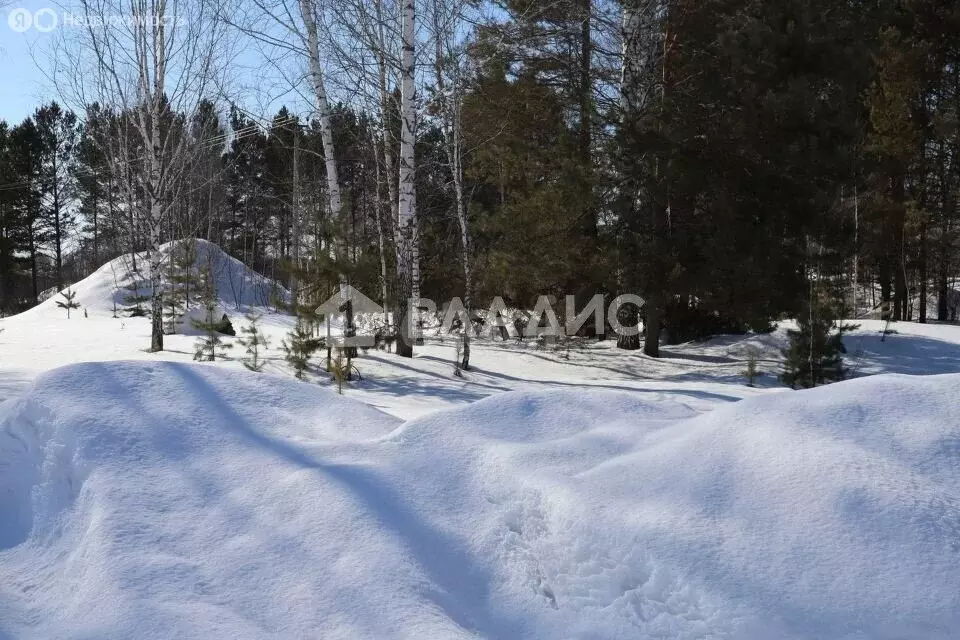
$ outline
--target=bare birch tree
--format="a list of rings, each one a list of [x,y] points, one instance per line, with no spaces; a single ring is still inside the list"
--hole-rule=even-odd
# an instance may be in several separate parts
[[[415,84],[415,0],[403,0],[402,11],[401,99],[400,112],[400,143],[398,189],[398,224],[399,228],[398,257],[398,338],[397,354],[407,357],[413,357],[413,344],[417,336],[420,298],[419,291],[419,264],[416,207],[415,166],[416,117]]]
[[[388,195],[390,231],[393,239],[395,265],[399,268],[402,261],[400,250],[398,178],[394,149],[396,144],[391,125],[395,116],[397,107],[393,92],[399,75],[401,54],[399,20],[399,6],[395,0],[342,0],[337,4],[338,10],[332,15],[328,33],[329,45],[348,84],[346,89],[353,98],[364,104],[369,111],[378,111],[380,118],[380,142],[377,146],[382,160],[383,171],[377,182],[385,181]],[[389,309],[394,303],[387,299],[385,285],[383,289],[386,321],[389,325]],[[380,245],[381,261],[385,261],[384,243]],[[379,232],[383,233],[383,220],[381,216]],[[406,304],[405,299],[396,304]]]
[[[462,114],[462,94],[463,72],[465,65],[465,49],[457,39],[463,31],[463,3],[459,0],[432,0],[432,23],[435,48],[434,68],[436,85],[435,89],[434,106],[439,118],[454,196],[454,201],[461,239],[461,264],[464,280],[463,304],[469,318],[471,312],[472,294],[472,282],[471,247],[466,198],[464,192]],[[470,348],[469,320],[463,325],[460,369],[469,371]]]
[[[151,314],[151,351],[163,350],[163,302],[161,246],[165,221],[184,186],[188,157],[192,150],[188,136],[172,124],[176,113],[190,118],[203,98],[216,88],[217,62],[223,52],[224,34],[220,18],[221,8],[214,0],[79,0],[81,29],[64,29],[61,44],[82,72],[66,84],[80,104],[97,102],[124,116],[128,114],[141,151],[140,156],[129,161],[128,169],[137,181],[142,198],[129,197],[129,207],[140,206],[148,232],[150,254]]]
[[[296,5],[292,6],[285,0],[253,0],[254,15],[228,22],[250,37],[269,46],[298,56],[306,67],[316,119],[319,125],[326,179],[328,208],[332,227],[340,223],[342,218],[342,193],[333,135],[333,112],[328,95],[324,56],[321,47],[321,6],[318,0],[296,0]],[[347,299],[348,280],[343,268],[339,271],[339,291],[345,313],[344,336],[352,336],[354,332],[351,301]],[[349,253],[343,243],[333,239],[327,248],[329,257],[334,262],[348,260]],[[292,79],[291,84],[296,85],[296,80]]]

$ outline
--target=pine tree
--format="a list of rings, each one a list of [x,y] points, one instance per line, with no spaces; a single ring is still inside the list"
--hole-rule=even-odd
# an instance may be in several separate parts
[[[293,369],[297,378],[303,380],[305,372],[308,368],[310,359],[315,352],[324,345],[325,341],[312,335],[303,319],[299,318],[294,328],[282,342],[281,346],[285,353],[285,359]]]
[[[77,294],[69,288],[59,294],[65,299],[62,301],[56,301],[56,305],[61,308],[66,309],[68,319],[70,319],[70,313],[71,309],[80,308],[81,305],[74,300],[76,295]]]
[[[197,280],[197,275],[195,271],[196,255],[196,245],[193,239],[181,241],[173,252],[168,277],[169,285],[165,300],[168,305],[165,315],[167,320],[167,333],[175,333],[183,315],[188,311],[191,303],[191,293],[196,298]]]
[[[269,341],[260,330],[258,324],[262,315],[252,312],[245,315],[249,325],[245,327],[241,328],[241,333],[245,335],[237,340],[239,344],[245,347],[248,358],[244,360],[243,364],[248,369],[255,372],[261,372],[264,364],[260,357],[260,349],[269,347]]]
[[[138,275],[135,271],[133,280],[123,288],[129,292],[124,298],[124,303],[128,305],[125,309],[131,317],[144,317],[147,315],[143,305],[150,297],[142,294],[141,290],[150,284],[136,278]]]
[[[204,335],[195,344],[194,360],[216,361],[217,351],[232,348],[233,345],[225,342],[220,337],[223,326],[223,319],[216,319],[217,293],[213,278],[212,265],[208,263],[207,268],[202,272],[197,293],[197,298],[205,312],[202,320],[192,319],[190,324],[196,329],[203,331]]]
[[[747,354],[748,359],[746,368],[742,373],[747,379],[749,387],[754,387],[757,378],[759,377],[760,373],[758,369],[758,358],[756,350],[751,348]]]
[[[857,329],[857,325],[846,324],[841,321],[842,313],[840,306],[823,294],[816,291],[807,303],[806,308],[798,318],[799,330],[789,330],[790,346],[782,352],[785,358],[783,372],[780,377],[781,381],[793,388],[810,388],[844,379],[846,371],[843,365],[843,356],[846,352],[843,342],[843,333]]]

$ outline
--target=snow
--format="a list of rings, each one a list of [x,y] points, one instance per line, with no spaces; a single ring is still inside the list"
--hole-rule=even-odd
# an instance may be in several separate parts
[[[952,638],[960,624],[960,428],[952,419],[960,376],[864,378],[812,391],[757,397],[701,413],[677,399],[609,391],[509,392],[406,423],[318,386],[199,364],[126,362],[77,364],[45,374],[20,399],[4,404],[0,421],[0,608],[0,637],[186,637],[793,638]]]
[[[194,336],[168,335],[164,353],[150,354],[147,318],[112,318],[117,282],[132,278],[129,259],[118,259],[73,287],[82,306],[69,321],[52,300],[0,323],[0,591],[0,638],[588,638],[922,640],[956,638],[960,627],[960,447],[960,327],[898,323],[884,339],[880,321],[866,319],[846,340],[854,380],[796,393],[775,381],[787,330],[664,347],[661,360],[619,351],[611,341],[562,352],[488,340],[472,342],[473,371],[452,376],[453,344],[431,333],[412,361],[373,349],[356,360],[364,380],[348,384],[342,397],[318,369],[305,384],[293,379],[278,346],[293,319],[270,308],[270,292],[286,292],[204,242],[200,253],[223,265],[217,277],[221,303],[239,330],[246,310],[264,312],[263,329],[272,340],[265,375],[244,370],[239,345],[224,362],[192,364]],[[750,389],[742,375],[748,352],[757,353],[763,377]]]

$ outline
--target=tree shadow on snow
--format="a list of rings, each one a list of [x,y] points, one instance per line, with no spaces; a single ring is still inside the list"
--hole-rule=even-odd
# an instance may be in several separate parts
[[[184,380],[184,386],[251,446],[267,452],[296,467],[321,473],[337,482],[362,501],[384,527],[394,532],[436,587],[425,587],[425,596],[461,627],[490,635],[517,635],[522,621],[498,619],[472,619],[464,611],[485,611],[492,577],[484,570],[478,568],[461,541],[428,525],[393,487],[390,482],[369,468],[326,461],[315,453],[282,439],[256,429],[220,396],[219,392],[189,365],[182,363],[167,363]]]
[[[960,372],[960,344],[935,339],[928,337],[899,334],[888,334],[885,339],[878,333],[850,335],[844,341],[848,353],[844,360],[854,376],[888,373],[923,375],[954,373]]]

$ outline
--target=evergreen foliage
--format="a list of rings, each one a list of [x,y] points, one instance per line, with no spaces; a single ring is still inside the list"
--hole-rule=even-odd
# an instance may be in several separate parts
[[[206,268],[202,271],[197,290],[197,300],[201,305],[204,314],[202,319],[192,319],[191,323],[194,328],[204,332],[203,336],[196,341],[195,348],[194,360],[216,361],[219,350],[221,358],[224,350],[232,348],[232,344],[224,342],[220,336],[223,325],[223,320],[216,317],[217,303],[218,301],[212,266],[208,261]]]
[[[359,370],[353,364],[351,358],[345,354],[346,349],[338,348],[336,351],[336,357],[332,359],[329,365],[329,370],[332,375],[337,387],[338,394],[342,395],[344,382],[351,381],[354,370],[360,378]]]
[[[168,268],[168,286],[163,300],[166,304],[165,315],[167,326],[166,333],[176,333],[183,317],[191,306],[191,294],[195,300],[197,296],[198,278],[195,267],[197,257],[196,244],[192,238],[178,242],[171,254],[171,263]]]
[[[128,292],[124,298],[124,303],[128,305],[125,309],[128,313],[130,317],[147,317],[147,312],[144,305],[151,298],[141,293],[143,289],[149,286],[149,282],[140,280],[137,273],[135,271],[133,280],[123,288]]]
[[[429,103],[417,127],[416,199],[421,295],[438,301],[462,294],[467,284],[459,265],[470,260],[472,307],[501,295],[511,308],[530,309],[538,296],[641,294],[645,308],[624,308],[620,323],[644,327],[645,335],[618,340],[618,346],[658,355],[661,336],[674,343],[722,333],[764,330],[779,319],[803,315],[810,282],[843,282],[833,301],[854,299],[856,313],[874,312],[892,321],[928,320],[927,300],[935,293],[939,320],[955,320],[960,178],[960,7],[955,0],[881,0],[870,2],[759,0],[665,0],[657,3],[505,0],[497,3],[496,19],[476,13],[477,3],[460,4],[471,16],[457,64],[463,149],[462,177],[471,239],[461,242],[441,114],[453,97],[452,87],[422,87]],[[323,156],[321,127],[281,107],[265,126],[238,106],[221,119],[213,102],[203,99],[194,114],[165,112],[162,126],[189,166],[174,202],[167,202],[161,241],[205,237],[262,274],[291,276],[305,303],[321,303],[341,275],[401,318],[394,228],[398,168],[399,100],[391,94],[381,110],[348,105],[334,107],[331,123],[344,210],[336,221],[330,218],[325,164],[305,160]],[[131,170],[145,156],[134,106],[88,104],[82,118],[49,103],[19,124],[0,123],[0,277],[0,312],[9,313],[35,305],[40,291],[82,278],[111,257],[133,252],[134,270],[148,245],[143,177]],[[617,92],[625,69],[616,38],[624,8],[643,11],[636,53],[636,102]],[[194,300],[185,265],[174,255],[166,298],[168,329]],[[145,316],[145,285],[129,286],[128,312]],[[877,304],[856,297],[877,285]]]
[[[260,330],[259,322],[263,315],[251,312],[245,316],[249,324],[241,329],[242,336],[236,342],[245,347],[247,356],[243,362],[244,366],[251,371],[262,372],[264,362],[261,358],[261,349],[265,349],[269,347],[269,341]]]
[[[303,380],[311,358],[316,351],[325,345],[325,340],[313,336],[304,320],[300,318],[293,329],[281,343],[281,347],[285,353],[285,359],[293,369],[297,378]]]
[[[67,318],[70,319],[70,313],[72,309],[80,308],[81,305],[75,301],[76,293],[69,288],[60,293],[63,300],[57,300],[56,305],[60,308],[65,309],[67,313]]]
[[[799,326],[798,330],[789,330],[790,346],[783,351],[784,369],[780,377],[781,381],[793,388],[810,388],[844,379],[846,372],[843,362],[843,355],[847,352],[843,342],[843,333],[857,329],[857,325],[842,322],[842,307],[821,292],[814,292],[797,320]]]

